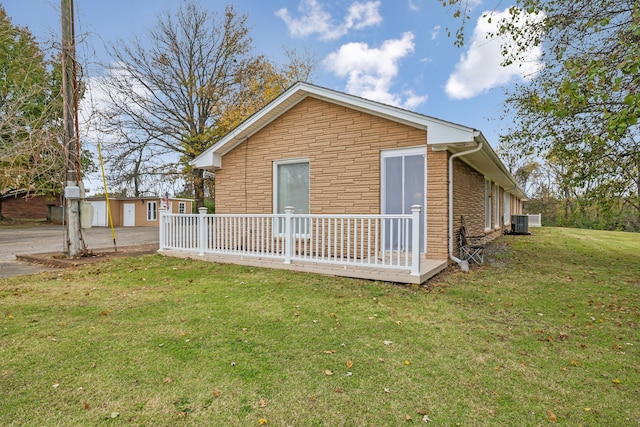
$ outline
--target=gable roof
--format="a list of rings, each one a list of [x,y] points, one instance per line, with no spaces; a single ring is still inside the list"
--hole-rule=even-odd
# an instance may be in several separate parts
[[[380,117],[416,128],[427,130],[427,144],[440,147],[451,152],[466,151],[482,142],[482,148],[479,152],[459,158],[507,190],[524,199],[525,195],[499,159],[481,132],[472,128],[370,100],[303,82],[298,82],[280,95],[190,162],[193,167],[208,170],[216,170],[222,168],[222,157],[242,142],[265,127],[274,120],[308,97],[314,98]]]

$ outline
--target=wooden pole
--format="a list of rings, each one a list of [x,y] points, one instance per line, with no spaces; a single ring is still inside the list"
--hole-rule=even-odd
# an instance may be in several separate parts
[[[82,238],[80,216],[82,192],[80,184],[79,167],[80,163],[78,142],[75,122],[76,118],[75,71],[75,47],[73,29],[73,0],[61,0],[62,42],[62,50],[63,72],[62,78],[63,98],[63,141],[65,156],[65,172],[66,177],[65,196],[66,236],[65,249],[68,256],[75,257],[83,255],[86,249]]]

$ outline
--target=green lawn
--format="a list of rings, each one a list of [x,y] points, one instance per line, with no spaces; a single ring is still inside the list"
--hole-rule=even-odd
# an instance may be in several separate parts
[[[555,228],[532,229],[533,236],[504,236],[493,242],[490,263],[467,274],[452,270],[438,277],[425,288],[166,258],[157,255],[126,259],[43,275],[0,280],[0,424],[21,426],[86,426],[91,425],[202,426],[362,426],[418,425],[432,419],[431,425],[544,425],[554,422],[569,425],[639,425],[640,413],[640,235]]]

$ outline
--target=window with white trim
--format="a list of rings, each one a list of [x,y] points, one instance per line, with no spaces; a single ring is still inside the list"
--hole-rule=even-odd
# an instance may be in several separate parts
[[[495,211],[494,220],[494,225],[496,228],[500,226],[500,188],[497,184],[494,187],[495,190],[494,195],[494,213]]]
[[[485,180],[485,229],[491,229],[491,219],[492,215],[491,202],[491,192],[492,186],[490,180]]]
[[[290,159],[292,160],[274,161],[274,188],[273,192],[274,196],[274,209],[276,214],[281,214],[285,213],[285,207],[292,206],[295,214],[308,214],[310,211],[310,192],[309,159]],[[297,234],[306,234],[307,223],[301,223],[294,232]]]
[[[183,214],[186,213],[186,202],[179,202],[178,207],[178,212],[179,214]]]
[[[157,202],[155,201],[150,201],[148,202],[147,203],[147,221],[156,221],[157,219]]]
[[[510,201],[511,197],[510,193],[509,193],[505,191],[504,193],[503,202],[504,221],[505,225],[511,223],[511,205]]]

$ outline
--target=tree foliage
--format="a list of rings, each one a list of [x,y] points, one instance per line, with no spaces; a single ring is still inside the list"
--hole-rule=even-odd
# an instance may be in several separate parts
[[[635,0],[518,0],[509,10],[509,17],[499,21],[495,35],[507,41],[503,46],[504,66],[526,58],[526,53],[534,47],[543,47],[543,66],[532,80],[518,85],[511,91],[507,100],[506,117],[513,119],[513,125],[503,140],[516,151],[533,148],[539,158],[553,165],[561,165],[560,188],[571,188],[569,192],[559,193],[558,198],[572,197],[582,206],[590,206],[585,212],[607,212],[611,215],[613,227],[617,227],[616,214],[628,224],[627,229],[640,230],[640,128],[637,123],[640,112],[640,3]],[[465,8],[460,1],[452,1],[455,6]]]
[[[188,186],[193,189],[198,207],[203,206],[204,190],[203,171],[190,169],[189,162],[213,144],[234,127],[282,91],[296,79],[306,79],[311,71],[306,62],[290,64],[281,70],[262,56],[253,55],[246,15],[238,15],[232,6],[227,6],[223,14],[219,15],[200,8],[195,2],[182,3],[177,11],[167,11],[159,17],[156,24],[143,39],[138,38],[129,43],[119,42],[109,50],[113,63],[108,76],[101,81],[111,103],[106,115],[107,130],[117,134],[118,142],[111,144],[109,151],[113,164],[128,172],[122,179],[137,180],[141,172],[162,174],[189,173]]]
[[[49,194],[60,191],[64,177],[64,152],[59,140],[60,132],[60,119],[62,115],[60,65],[46,59],[35,39],[27,29],[13,25],[0,5],[0,194],[10,190],[21,190],[31,195],[42,194]]]

